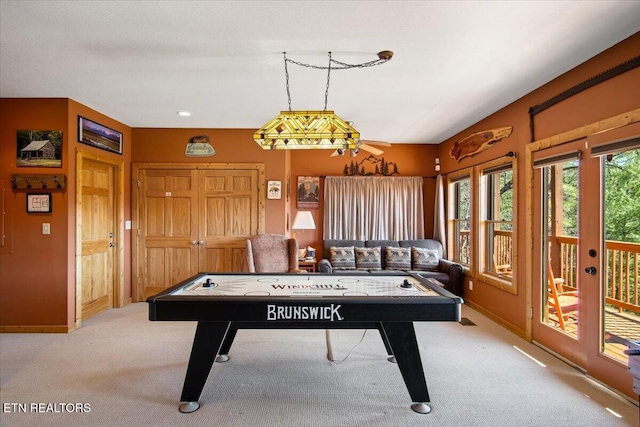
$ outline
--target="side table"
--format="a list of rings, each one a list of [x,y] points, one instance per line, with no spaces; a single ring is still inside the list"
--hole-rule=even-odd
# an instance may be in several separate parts
[[[316,270],[316,265],[317,263],[315,258],[309,259],[310,258],[306,258],[304,259],[300,259],[299,262],[299,269],[308,271],[309,272],[315,272]]]

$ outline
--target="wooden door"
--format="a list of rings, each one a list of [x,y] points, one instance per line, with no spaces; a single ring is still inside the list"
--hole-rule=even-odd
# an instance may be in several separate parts
[[[113,166],[89,159],[85,159],[82,163],[81,175],[82,197],[80,204],[82,211],[81,246],[81,308],[80,319],[85,320],[92,316],[113,306],[114,274],[114,238],[116,230],[115,223],[114,170]]]
[[[199,272],[246,272],[246,238],[264,231],[264,203],[260,197],[264,184],[264,167],[260,164],[211,164],[206,165],[184,165],[184,169],[172,168],[170,164],[165,168],[152,165],[134,166],[134,175],[138,176],[138,189],[134,193],[134,216],[138,222],[137,242],[134,258],[134,286],[136,290],[136,300],[141,301]]]
[[[220,170],[204,170],[199,172],[200,190],[200,216],[199,239],[200,244],[199,259],[199,267],[201,272],[237,272],[248,271],[246,263],[246,238],[259,233],[259,186],[258,171],[254,169],[237,169],[227,170]]]
[[[143,299],[185,279],[198,272],[198,189],[197,174],[195,170],[181,170],[147,169],[140,172],[140,192],[139,207],[138,287],[142,292]]]

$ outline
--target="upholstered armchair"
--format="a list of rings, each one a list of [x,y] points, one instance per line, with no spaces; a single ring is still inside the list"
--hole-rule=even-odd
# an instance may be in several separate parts
[[[295,273],[299,273],[298,256],[298,243],[296,239],[277,234],[262,234],[250,237],[246,242],[247,256],[247,261],[249,272],[268,273],[288,272]]]

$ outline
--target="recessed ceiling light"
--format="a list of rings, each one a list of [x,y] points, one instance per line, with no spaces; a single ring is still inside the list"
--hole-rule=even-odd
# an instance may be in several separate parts
[[[178,111],[177,114],[183,117],[187,117],[191,116],[192,113],[188,111]]]

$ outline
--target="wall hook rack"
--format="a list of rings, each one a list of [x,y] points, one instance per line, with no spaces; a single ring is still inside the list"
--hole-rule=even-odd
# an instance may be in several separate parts
[[[54,190],[64,190],[66,187],[66,175],[33,175],[13,174],[11,178],[12,190],[20,190],[24,189],[29,190],[41,189]]]

